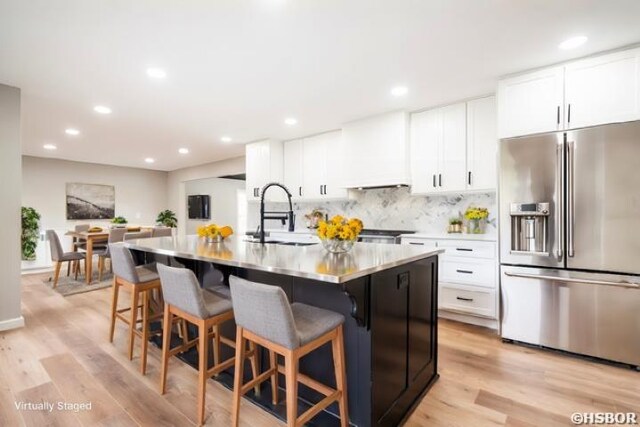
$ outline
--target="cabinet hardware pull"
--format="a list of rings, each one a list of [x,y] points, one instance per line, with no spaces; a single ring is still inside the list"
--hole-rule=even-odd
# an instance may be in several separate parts
[[[557,124],[560,125],[560,107],[558,104],[557,109]]]
[[[433,186],[435,189],[436,185],[436,174],[434,174],[433,177]]]
[[[464,270],[458,269],[455,271],[459,273],[469,274],[473,274],[473,271],[468,270]]]
[[[472,181],[472,173],[470,170],[468,173],[468,185],[471,185]]]
[[[438,177],[439,181],[439,186],[442,187],[442,174],[438,174],[439,178]]]
[[[458,300],[472,302],[473,300],[473,298],[466,298],[457,296],[456,299]]]
[[[473,251],[473,249],[467,248],[456,248],[456,251],[460,251],[471,252]]]
[[[299,190],[299,196],[302,196],[302,188],[300,185]]]
[[[325,195],[327,194],[326,185],[327,184],[323,185],[323,187],[324,195]]]
[[[324,194],[323,193],[323,188],[322,187],[324,186],[320,185],[320,195]]]
[[[409,244],[414,245],[424,245],[424,243],[416,242],[409,242]]]
[[[568,104],[567,122],[569,124],[571,120],[571,104]]]

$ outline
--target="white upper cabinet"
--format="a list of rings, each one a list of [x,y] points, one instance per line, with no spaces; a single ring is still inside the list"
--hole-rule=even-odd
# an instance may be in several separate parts
[[[571,129],[608,123],[631,121],[640,119],[640,49],[634,49],[581,60],[568,64],[565,69],[565,99],[567,112],[565,121],[567,129]]]
[[[442,144],[439,150],[440,154],[440,164],[438,180],[439,190],[447,192],[465,190],[466,180],[466,103],[458,103],[442,108]]]
[[[303,196],[303,188],[304,184],[303,177],[303,148],[304,140],[301,139],[284,142],[284,184],[292,194],[294,200],[301,200]]]
[[[560,129],[563,117],[563,67],[555,67],[501,80],[498,86],[498,95],[499,137],[503,138],[554,131]]]
[[[482,190],[495,190],[497,186],[497,155],[498,139],[497,135],[496,98],[492,96],[467,102],[467,174],[467,189],[475,191]]]
[[[394,112],[348,123],[342,126],[342,149],[337,156],[342,156],[349,161],[344,167],[344,174],[343,187],[352,188],[398,185],[406,185],[410,184],[408,148],[408,121],[406,112]]]
[[[268,183],[273,182],[283,182],[283,145],[281,141],[265,140],[246,145],[245,151],[246,157],[246,196],[248,201],[259,201],[262,188]],[[285,201],[286,197],[281,189],[273,188],[267,194],[266,200],[271,201]]]
[[[343,168],[340,155],[341,143],[341,131],[334,131],[323,134],[293,141],[289,141],[284,144],[284,180],[285,184],[293,194],[294,199],[309,201],[316,200],[341,199],[347,197],[347,190],[340,187],[342,172]]]
[[[412,114],[411,117],[410,157],[411,179],[412,183],[411,190],[412,194],[424,194],[438,191],[438,173],[442,135],[442,113],[441,109],[435,109]]]
[[[640,120],[640,48],[636,48],[573,61],[561,66],[557,66],[505,79],[499,82],[498,91],[498,132],[500,138],[519,136],[552,131],[572,129],[626,121]]]

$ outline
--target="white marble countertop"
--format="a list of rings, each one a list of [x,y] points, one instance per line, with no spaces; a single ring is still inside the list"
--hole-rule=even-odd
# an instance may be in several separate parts
[[[400,237],[431,239],[442,240],[446,239],[449,240],[464,240],[487,241],[493,242],[497,241],[497,235],[493,234],[477,234],[455,233],[429,233],[418,232],[410,234],[402,234]]]
[[[208,243],[194,235],[184,236],[151,238],[125,241],[125,246],[131,249],[189,259],[306,278],[333,283],[342,283],[377,272],[412,262],[442,253],[442,249],[425,246],[395,245],[358,242],[349,253],[336,255],[328,253],[320,243],[306,246],[288,246],[284,245],[251,243],[244,240],[245,236],[232,236],[221,243]]]
[[[442,253],[443,249],[405,245],[392,245],[376,243],[357,243],[349,253],[336,255],[328,253],[321,244],[305,246],[288,246],[269,243],[264,245],[244,241],[244,236],[231,236],[221,243],[208,243],[194,235],[189,236],[161,237],[125,241],[125,246],[131,249],[189,259],[300,277],[333,283],[342,283],[377,272]]]

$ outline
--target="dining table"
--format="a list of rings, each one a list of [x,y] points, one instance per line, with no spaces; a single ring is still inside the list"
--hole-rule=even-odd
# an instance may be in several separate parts
[[[106,244],[108,242],[109,234],[109,229],[105,227],[98,231],[81,231],[69,230],[65,235],[73,238],[72,250],[77,252],[78,248],[75,242],[86,242],[85,250],[86,252],[85,263],[85,280],[87,285],[91,284],[93,272],[93,256],[96,243],[102,243]],[[154,227],[135,227],[135,231],[131,232],[149,231]]]

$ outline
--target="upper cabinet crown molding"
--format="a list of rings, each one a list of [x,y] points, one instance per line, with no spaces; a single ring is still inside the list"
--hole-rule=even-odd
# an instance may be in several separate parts
[[[559,130],[567,130],[610,123],[640,120],[640,47],[586,58],[500,80],[498,87],[498,125],[500,138],[514,137]]]
[[[397,185],[407,185],[411,184],[409,168],[408,115],[405,111],[400,111],[376,116],[344,124],[342,131],[342,149],[339,155],[348,162],[344,166],[343,188],[360,188]]]

